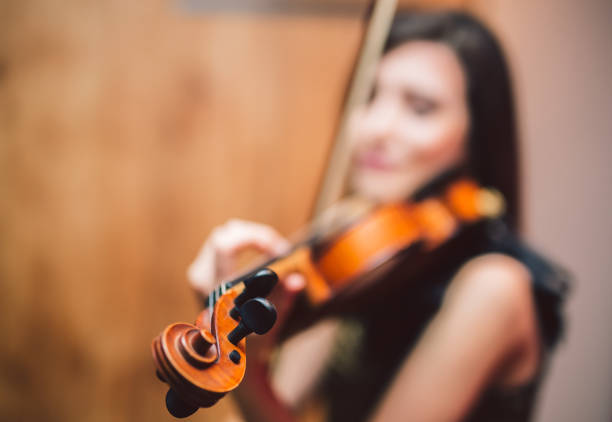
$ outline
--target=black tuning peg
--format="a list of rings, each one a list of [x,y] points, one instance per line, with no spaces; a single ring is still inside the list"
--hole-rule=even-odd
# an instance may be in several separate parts
[[[199,407],[191,404],[183,400],[173,389],[169,389],[166,395],[166,407],[170,414],[177,418],[185,418],[191,415],[197,411]]]
[[[271,329],[276,321],[277,315],[276,309],[270,302],[263,298],[258,297],[247,301],[239,308],[239,313],[241,318],[237,327],[228,334],[228,339],[232,344],[236,345],[240,340],[253,332],[260,335],[265,333]]]
[[[265,268],[260,270],[248,277],[243,281],[244,289],[234,300],[235,307],[231,310],[230,314],[236,321],[240,315],[239,309],[247,300],[259,297],[266,297],[278,282],[278,278],[277,274],[269,269]]]
[[[269,269],[265,268],[258,271],[244,280],[243,283],[245,287],[243,291],[239,296],[235,298],[234,302],[237,307],[239,307],[248,300],[257,297],[266,297],[274,287],[278,281],[278,277],[275,272],[274,272]]]

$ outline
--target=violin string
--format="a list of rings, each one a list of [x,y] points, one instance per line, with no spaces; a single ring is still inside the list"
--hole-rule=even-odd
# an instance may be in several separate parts
[[[210,293],[208,297],[205,301],[211,309],[219,298],[224,295],[227,291],[242,282],[247,278],[253,275],[258,271],[268,266],[279,259],[291,254],[298,247],[302,244],[297,244],[299,245],[294,246],[291,250],[284,254],[270,258],[258,265],[252,270],[237,277],[229,281],[222,283],[215,289]]]
[[[325,237],[324,233],[328,234],[340,231],[344,229],[372,210],[377,204],[355,197],[349,197],[329,209],[328,212],[321,215],[314,219],[309,226],[304,227],[289,237],[301,239],[301,241],[293,242],[293,247],[288,251],[283,254],[272,257],[255,265],[253,269],[237,277],[226,282],[221,283],[205,300],[209,307],[214,306],[219,298],[226,294],[226,292],[236,286],[247,278],[253,275],[258,271],[283,258],[290,255],[299,248],[305,245],[310,245],[317,242],[320,238]],[[339,221],[338,216],[343,218]]]
[[[213,306],[220,297],[224,295],[227,291],[240,283],[245,279],[253,275],[258,271],[268,266],[276,261],[289,255],[299,248],[305,245],[310,245],[329,235],[340,231],[372,210],[375,204],[370,201],[355,197],[348,197],[332,206],[324,213],[312,220],[310,224],[296,231],[288,238],[293,247],[288,251],[283,254],[272,257],[256,264],[253,269],[234,278],[226,282],[221,283],[218,290],[211,293]]]

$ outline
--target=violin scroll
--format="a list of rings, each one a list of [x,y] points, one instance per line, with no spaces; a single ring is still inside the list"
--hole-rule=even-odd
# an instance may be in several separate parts
[[[201,407],[209,407],[213,405],[228,392],[236,388],[243,379],[246,367],[246,350],[245,337],[252,332],[263,334],[273,327],[276,320],[276,311],[273,305],[261,297],[248,298],[252,295],[268,294],[278,279],[275,273],[269,270],[261,270],[246,279],[245,288],[241,290],[242,285],[233,287],[218,296],[212,305],[201,313],[195,324],[179,323],[171,324],[158,336],[152,341],[152,351],[158,377],[170,387],[166,397],[166,407],[174,417],[183,418],[191,415]]]

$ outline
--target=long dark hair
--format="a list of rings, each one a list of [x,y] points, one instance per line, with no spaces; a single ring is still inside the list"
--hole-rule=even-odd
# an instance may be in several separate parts
[[[517,130],[510,72],[499,43],[488,29],[474,18],[464,13],[453,11],[415,11],[398,15],[395,19],[385,45],[386,52],[406,42],[416,40],[426,40],[444,43],[454,51],[462,65],[467,83],[470,118],[470,129],[468,141],[468,170],[482,185],[496,187],[506,198],[506,225],[514,232],[520,225],[519,157]],[[534,278],[534,294],[543,339],[549,347],[553,347],[560,338],[563,328],[562,303],[567,293],[570,277],[567,272],[546,260],[526,246],[512,234],[497,241],[496,250],[514,256],[529,267]]]
[[[393,23],[385,47],[386,52],[408,41],[421,40],[429,40],[443,43],[451,47],[461,62],[467,82],[468,102],[470,113],[470,130],[468,142],[468,163],[469,171],[482,185],[497,188],[506,198],[506,222],[512,228],[516,228],[520,220],[519,209],[520,205],[518,147],[513,96],[508,67],[499,44],[490,31],[474,18],[466,14],[453,11],[443,12],[406,12],[398,14]]]

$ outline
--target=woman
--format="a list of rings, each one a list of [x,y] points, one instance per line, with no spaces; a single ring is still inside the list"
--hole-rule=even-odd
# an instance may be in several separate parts
[[[457,13],[414,13],[398,17],[393,24],[377,74],[371,100],[351,118],[352,155],[351,188],[354,194],[380,202],[423,198],[438,192],[460,175],[469,175],[482,185],[499,189],[506,201],[505,217],[477,225],[431,255],[436,263],[416,282],[406,280],[410,263],[400,263],[383,278],[404,283],[382,302],[349,315],[334,333],[335,340],[311,343],[326,364],[313,363],[309,368],[326,368],[320,380],[288,381],[289,394],[269,386],[266,361],[249,361],[246,377],[236,396],[248,420],[295,421],[293,405],[297,405],[306,390],[313,388],[322,396],[327,419],[383,421],[403,419],[419,421],[495,420],[528,420],[537,386],[549,353],[561,333],[561,320],[558,312],[565,285],[561,273],[523,246],[513,235],[519,223],[518,164],[514,112],[508,71],[498,45],[486,29],[470,17]],[[234,272],[237,252],[251,245],[272,256],[288,248],[287,242],[270,227],[235,220],[214,230],[188,273],[194,287],[205,295],[214,287],[214,281]],[[280,307],[281,318],[305,282],[298,274],[283,279],[281,295],[271,300]],[[270,348],[269,339],[249,340],[249,348],[259,356]],[[296,366],[302,357],[293,355]]]

